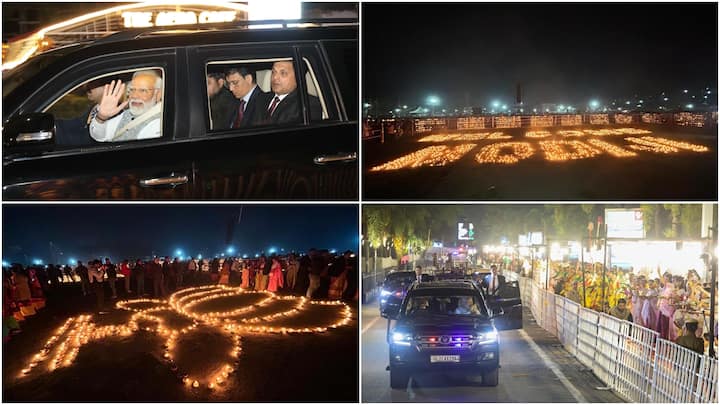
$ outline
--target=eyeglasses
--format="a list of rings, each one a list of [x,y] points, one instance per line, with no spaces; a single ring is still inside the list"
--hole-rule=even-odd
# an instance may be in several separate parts
[[[128,87],[127,90],[128,94],[132,94],[132,93],[136,92],[143,96],[146,96],[153,93],[152,92],[157,89],[146,88],[142,88]]]
[[[239,86],[241,81],[239,80],[234,80],[232,81],[227,81],[229,87],[232,87]]]

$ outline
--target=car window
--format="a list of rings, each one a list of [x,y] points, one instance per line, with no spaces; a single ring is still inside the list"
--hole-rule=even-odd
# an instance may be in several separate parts
[[[353,121],[358,119],[358,52],[357,41],[323,41],[322,45],[328,57],[329,62],[332,68],[333,74],[338,86],[341,90],[342,100],[349,120]]]
[[[163,68],[147,67],[108,73],[87,79],[49,104],[43,111],[53,115],[56,127],[56,144],[59,149],[105,143],[117,143],[162,137],[164,85],[165,77]]]
[[[308,60],[297,61],[288,55],[274,58],[222,61],[209,61],[205,66],[207,101],[206,121],[209,130],[216,131],[271,126],[299,125],[304,123],[303,109],[307,108],[310,120],[320,120],[329,118],[326,100],[318,82],[315,70]]]

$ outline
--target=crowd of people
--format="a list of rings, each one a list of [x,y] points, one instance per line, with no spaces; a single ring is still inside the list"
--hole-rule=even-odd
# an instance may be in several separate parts
[[[176,257],[155,257],[150,260],[137,259],[133,261],[126,259],[114,264],[108,257],[103,261],[96,258],[85,263],[79,260],[75,266],[60,266],[54,265],[25,267],[20,264],[14,264],[9,268],[3,268],[3,336],[5,340],[21,331],[19,322],[44,305],[46,296],[69,284],[84,296],[95,295],[97,313],[104,314],[108,309],[106,296],[111,300],[147,297],[166,298],[173,292],[186,287],[213,284],[235,286],[257,291],[268,291],[317,299],[343,300],[352,301],[358,298],[358,276],[357,257],[349,250],[340,255],[312,248],[306,254],[264,255],[250,259],[237,257],[182,260]]]
[[[563,296],[594,310],[608,313],[616,317],[657,332],[661,338],[675,342],[700,353],[704,353],[706,332],[709,326],[710,294],[709,285],[704,284],[696,270],[690,269],[685,277],[657,270],[657,277],[653,277],[648,273],[636,274],[632,269],[626,270],[614,268],[602,272],[602,264],[586,265],[584,270],[578,266],[558,265],[553,267],[551,287],[556,294]],[[717,337],[717,321],[714,334]]]

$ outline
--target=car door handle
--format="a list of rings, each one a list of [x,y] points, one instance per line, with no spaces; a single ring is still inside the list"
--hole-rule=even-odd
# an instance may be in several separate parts
[[[143,187],[172,186],[173,187],[184,184],[188,183],[188,175],[171,175],[167,177],[152,178],[140,180],[140,185]]]
[[[316,156],[313,160],[315,164],[323,164],[337,162],[351,162],[357,160],[357,152],[350,153],[340,153],[332,155],[322,155]]]

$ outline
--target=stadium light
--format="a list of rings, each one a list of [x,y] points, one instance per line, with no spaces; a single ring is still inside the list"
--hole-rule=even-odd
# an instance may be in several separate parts
[[[430,95],[432,96],[428,96],[426,100],[427,104],[432,106],[436,106],[440,104],[440,98],[434,95]]]
[[[3,260],[2,261],[2,267],[9,267],[9,263],[7,261]]]
[[[685,89],[684,88],[683,93],[687,94],[689,92],[687,91],[689,90]]]
[[[694,105],[692,104],[687,104],[686,107],[688,109],[693,109],[694,107]]]
[[[176,249],[175,254],[177,257],[181,257],[183,254],[183,250],[181,249]]]
[[[595,100],[591,100],[589,104],[592,109],[595,109],[599,107],[599,101]]]
[[[43,263],[44,262],[40,259],[33,259],[32,263],[35,265],[42,265]]]
[[[493,108],[498,108],[500,106],[500,102],[496,100],[493,100],[491,104]]]
[[[235,249],[233,246],[229,246],[226,250],[227,253],[230,254],[234,254],[235,250]]]

